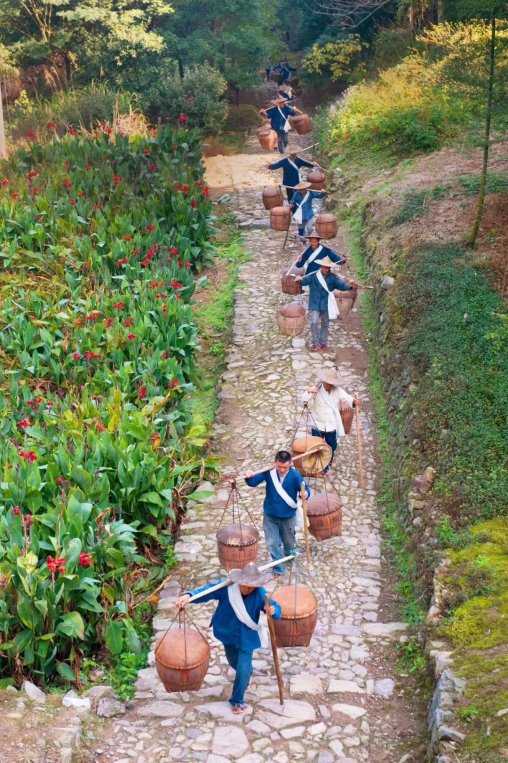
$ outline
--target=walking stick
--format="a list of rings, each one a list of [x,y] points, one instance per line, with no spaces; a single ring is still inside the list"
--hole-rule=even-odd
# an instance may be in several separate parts
[[[307,564],[310,565],[311,563],[310,550],[310,544],[308,527],[307,510],[307,499],[305,487],[305,482],[302,482],[301,487],[301,498],[303,514],[304,530],[304,535],[306,551]]]
[[[359,412],[359,408],[356,404],[355,409],[356,432],[357,436],[358,464],[358,479],[360,487],[363,488],[365,484],[365,479],[363,466],[362,449],[362,443],[360,421]]]
[[[277,648],[276,639],[272,616],[270,613],[271,604],[269,595],[266,595],[265,602],[265,608],[272,650],[273,657],[279,692],[279,698],[281,706],[284,705],[284,690],[278,655]]]

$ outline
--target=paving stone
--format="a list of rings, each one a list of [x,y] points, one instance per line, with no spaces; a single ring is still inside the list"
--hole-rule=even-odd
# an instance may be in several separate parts
[[[247,737],[242,729],[237,726],[218,726],[215,730],[213,737],[212,748],[212,752],[217,755],[223,755],[235,759],[241,758],[247,752],[249,745]]]
[[[366,711],[363,707],[341,703],[335,703],[332,708],[335,713],[339,713],[347,716],[351,718],[356,719],[361,717],[365,715]]]
[[[141,706],[136,709],[137,714],[145,717],[166,718],[176,718],[182,715],[185,709],[184,705],[179,704],[175,702],[163,701],[155,701]]]
[[[300,694],[319,695],[323,693],[323,688],[321,680],[318,676],[307,673],[302,673],[291,676],[290,681],[290,691],[292,695]]]
[[[365,690],[356,683],[350,680],[334,679],[329,684],[327,689],[327,693],[349,693],[364,694]]]

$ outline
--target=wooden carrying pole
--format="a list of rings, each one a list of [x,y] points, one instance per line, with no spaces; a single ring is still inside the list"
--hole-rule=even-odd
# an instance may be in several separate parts
[[[203,591],[191,597],[190,598],[187,603],[189,603],[197,600],[203,596],[207,595],[220,589],[232,585],[232,580],[227,579],[220,582],[214,586],[207,588]],[[290,555],[281,559],[273,561],[264,565],[260,566],[258,569],[261,571],[265,571],[286,561],[288,561],[294,558],[294,555]]]
[[[308,528],[307,507],[307,498],[305,486],[305,482],[302,482],[301,487],[301,498],[303,514],[303,523],[306,552],[307,564],[311,565],[310,547],[309,532]]]
[[[358,461],[358,479],[360,487],[363,488],[365,484],[365,479],[363,466],[362,447],[361,427],[360,424],[359,407],[355,405],[355,415],[356,429],[357,439]]]
[[[316,452],[319,452],[323,444],[320,444],[313,446],[303,453],[299,454],[292,455],[292,461],[297,462],[306,456],[311,455]],[[225,480],[235,481],[246,478],[246,474],[239,474],[232,477],[227,476],[229,475],[224,475],[222,479]],[[268,471],[269,471],[275,467],[272,463],[271,465],[257,469],[252,476]]]
[[[280,704],[284,706],[284,690],[281,672],[278,655],[275,631],[272,616],[270,612],[271,604],[269,595],[267,595],[265,599],[265,609],[271,644],[274,663],[278,686]]]

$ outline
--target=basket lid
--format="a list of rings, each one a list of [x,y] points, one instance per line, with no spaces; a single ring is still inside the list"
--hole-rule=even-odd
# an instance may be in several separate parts
[[[156,660],[166,667],[177,669],[189,669],[203,662],[207,657],[210,651],[210,647],[204,636],[195,630],[186,627],[184,628],[176,627],[169,630],[157,643],[155,649]]]
[[[280,308],[280,314],[285,317],[300,317],[305,315],[305,308],[300,304],[296,302],[291,302],[290,304],[284,305]]]
[[[233,524],[219,528],[216,535],[218,541],[225,545],[236,546],[246,546],[251,545],[259,540],[259,531],[254,527],[247,524]]]
[[[332,222],[336,224],[337,220],[336,216],[330,213],[322,213],[316,216],[316,223],[321,224],[319,223],[323,223]]]
[[[342,507],[342,503],[337,495],[330,493],[320,493],[314,494],[307,500],[307,512],[308,516],[321,516],[329,514],[341,509]]]
[[[281,614],[282,618],[301,618],[306,617],[312,614],[316,611],[318,606],[316,598],[310,589],[303,585],[287,585],[276,589],[272,595],[272,599],[280,605],[282,612]]]
[[[292,449],[294,453],[303,453],[312,448],[318,445],[326,443],[323,438],[311,435],[306,436],[297,438],[293,441],[292,445]]]

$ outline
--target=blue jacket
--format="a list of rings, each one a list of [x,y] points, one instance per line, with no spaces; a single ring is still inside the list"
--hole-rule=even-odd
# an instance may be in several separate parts
[[[317,271],[306,275],[302,280],[300,284],[310,286],[309,295],[309,310],[313,310],[325,313],[328,309],[328,292],[322,287],[317,278]],[[347,283],[330,272],[325,278],[326,285],[330,291],[336,290],[347,291],[353,289]]]
[[[302,201],[306,194],[308,193],[308,198],[302,208],[302,222],[306,222],[314,217],[314,213],[312,205],[312,201],[315,199],[319,199],[323,198],[325,194],[321,191],[315,191],[312,190],[308,191],[296,191],[291,200],[291,209],[293,214],[294,214],[298,206]]]
[[[283,65],[280,71],[283,81],[287,81],[289,79],[291,72],[297,71],[296,70],[296,69],[288,65]]]
[[[260,647],[260,639],[258,633],[242,623],[236,616],[228,598],[227,587],[208,594],[203,595],[198,601],[192,603],[200,603],[215,600],[219,602],[211,621],[214,636],[225,645],[232,645],[247,652]],[[257,588],[244,598],[246,610],[254,622],[258,623],[261,610],[265,612],[265,600],[266,592],[264,588]],[[281,608],[275,601],[269,600],[275,609],[274,619],[279,619],[281,615]],[[215,583],[185,593],[194,595],[212,587]]]
[[[306,271],[306,276],[320,269],[320,267],[315,260],[327,256],[335,263],[339,263],[345,262],[344,258],[336,253],[331,249],[323,245],[321,253],[316,259],[311,262]],[[314,251],[310,245],[302,253],[299,260],[295,263],[296,267],[303,267],[313,252]]]
[[[274,130],[278,132],[284,131],[285,121],[286,121],[281,114],[278,107],[275,106],[265,111],[268,119],[270,119],[271,127]],[[296,112],[291,108],[287,106],[283,106],[280,110],[284,116],[284,117],[295,116]]]
[[[299,173],[287,157],[269,165],[269,169],[273,170],[281,168],[283,169],[283,184],[287,186],[296,186],[300,181]],[[298,157],[297,157],[294,162],[298,168],[303,167],[313,168],[314,164]]]
[[[291,508],[280,496],[274,486],[269,471],[266,471],[246,479],[246,483],[251,487],[259,486],[262,482],[266,482],[266,492],[263,506],[265,514],[276,518],[283,519],[289,518],[295,515],[296,509]],[[284,490],[288,493],[289,497],[296,501],[301,489],[301,485],[304,479],[294,467],[291,467],[284,478],[283,485]],[[310,490],[306,484],[306,492],[308,498],[310,495]]]

